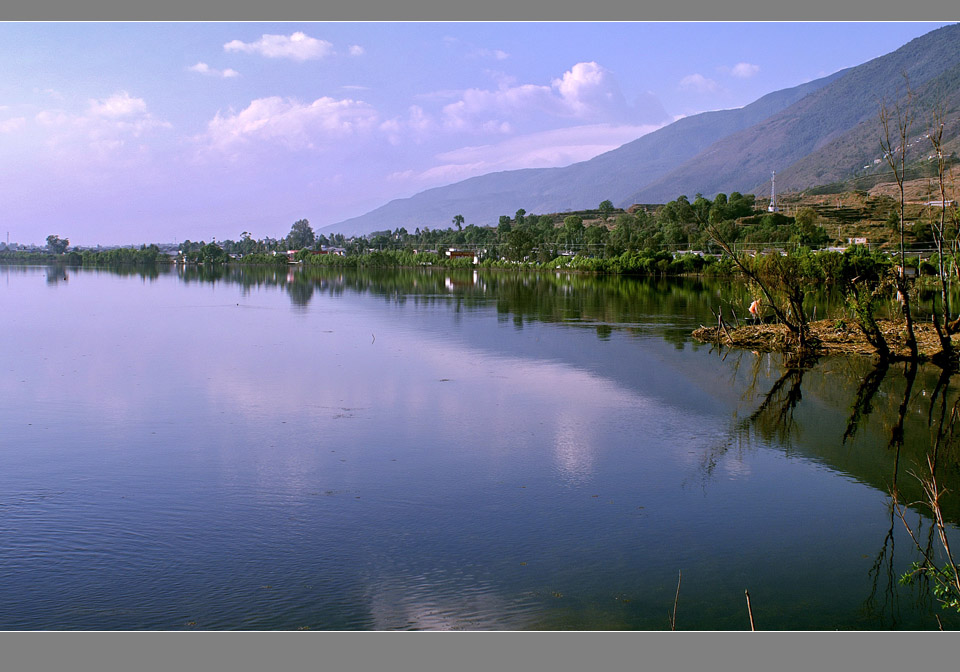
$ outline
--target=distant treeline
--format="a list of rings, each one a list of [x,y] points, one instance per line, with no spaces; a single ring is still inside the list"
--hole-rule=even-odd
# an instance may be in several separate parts
[[[157,245],[143,246],[139,248],[116,248],[104,250],[73,250],[60,253],[37,251],[24,251],[0,250],[0,261],[8,263],[55,263],[73,266],[111,266],[134,265],[149,265],[169,261],[169,257],[163,253]]]
[[[519,266],[610,274],[661,275],[726,274],[734,270],[714,241],[714,232],[741,249],[788,251],[821,247],[830,241],[815,210],[803,207],[792,217],[755,209],[755,196],[736,193],[708,199],[699,194],[691,201],[684,195],[652,211],[640,209],[632,213],[616,209],[606,200],[597,209],[564,215],[533,215],[520,208],[513,216],[502,215],[497,226],[464,225],[465,218],[456,214],[447,229],[416,228],[413,233],[401,228],[348,239],[339,233],[328,237],[314,232],[307,219],[295,221],[287,237],[255,239],[246,230],[238,241],[198,242],[186,240],[178,246],[177,261],[196,264],[282,265],[294,260],[305,265],[356,267],[389,267],[418,266],[515,268]],[[0,251],[0,261],[11,263],[60,263],[82,266],[145,265],[175,261],[156,245],[104,250],[69,250],[66,239],[48,236],[48,251]],[[830,279],[838,262],[826,261],[822,276]]]
[[[624,252],[616,257],[606,258],[581,256],[559,257],[543,263],[487,259],[475,265],[484,268],[535,268],[543,270],[567,270],[599,274],[624,275],[730,275],[736,271],[729,257],[689,253],[676,256],[663,251]],[[803,246],[787,251],[774,250],[752,256],[744,254],[743,261],[750,269],[762,270],[772,258],[786,259],[796,274],[812,282],[841,283],[855,278],[877,279],[895,263],[889,255],[860,246],[852,246],[845,251],[813,251]],[[401,251],[377,251],[365,255],[340,257],[328,255],[305,257],[304,265],[359,267],[393,267],[438,266],[450,268],[469,268],[474,266],[469,258],[448,259],[432,253],[411,254]],[[907,266],[919,267],[919,272],[931,274],[935,271],[935,259],[921,261],[917,258],[907,258]]]

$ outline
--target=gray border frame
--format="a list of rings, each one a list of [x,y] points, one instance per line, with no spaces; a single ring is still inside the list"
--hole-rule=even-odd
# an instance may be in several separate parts
[[[146,672],[176,670],[364,670],[602,670],[797,670],[854,668],[909,669],[952,659],[952,637],[933,633],[699,633],[670,632],[580,633],[344,633],[340,632],[266,633],[139,633],[7,633],[0,633],[0,660],[3,668],[16,672],[60,670],[133,670]],[[704,0],[682,0],[650,6],[618,0],[586,3],[490,2],[453,5],[442,0],[409,0],[401,5],[385,0],[359,0],[335,5],[286,0],[264,4],[252,0],[157,3],[135,5],[119,0],[84,0],[83,4],[66,0],[7,0],[0,14],[3,21],[347,21],[460,21],[464,20],[561,21],[605,21],[732,20],[907,21],[960,19],[954,2],[942,0],[880,5],[861,0],[843,5],[821,1],[774,6],[763,0],[723,0],[722,5]]]

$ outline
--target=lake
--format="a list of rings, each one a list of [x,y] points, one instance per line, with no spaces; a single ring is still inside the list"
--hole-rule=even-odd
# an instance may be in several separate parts
[[[921,555],[890,503],[894,481],[908,503],[922,497],[915,478],[940,434],[938,465],[950,537],[960,549],[960,461],[949,417],[960,395],[935,367],[874,369],[870,359],[831,357],[801,369],[786,368],[780,355],[721,351],[688,338],[719,306],[744,311],[749,293],[729,281],[604,278],[548,273],[160,268],[149,271],[0,266],[0,390],[0,630],[124,630],[669,629],[675,602],[679,630],[749,630],[747,589],[757,630],[931,629],[960,626],[957,614],[941,609],[926,584],[900,585],[898,579]],[[905,515],[919,543],[937,548],[928,510],[913,504]]]

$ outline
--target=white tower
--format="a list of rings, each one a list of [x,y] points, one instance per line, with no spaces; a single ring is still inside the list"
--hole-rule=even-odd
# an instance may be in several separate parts
[[[768,207],[768,212],[779,212],[779,208],[776,201],[775,182],[775,171],[772,172],[771,187],[771,194],[770,203]]]

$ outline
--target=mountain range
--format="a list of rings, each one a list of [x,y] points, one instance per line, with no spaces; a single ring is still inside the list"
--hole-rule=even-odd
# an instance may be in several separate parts
[[[960,23],[934,30],[881,57],[798,86],[770,93],[742,108],[713,111],[685,117],[602,155],[561,168],[511,170],[486,174],[395,200],[360,216],[326,227],[322,230],[356,236],[381,230],[449,227],[454,214],[463,214],[469,224],[494,225],[500,216],[523,208],[529,212],[550,213],[592,208],[606,198],[624,208],[636,203],[663,203],[684,194],[691,198],[698,192],[710,197],[720,192],[769,193],[771,171],[776,171],[777,191],[801,190],[829,182],[846,180],[869,171],[889,170],[880,149],[879,104],[906,106],[909,91],[914,118],[909,135],[921,138],[928,131],[930,106],[939,103],[946,107],[943,141],[949,152],[960,145]],[[922,158],[930,143],[915,142],[911,158]]]

